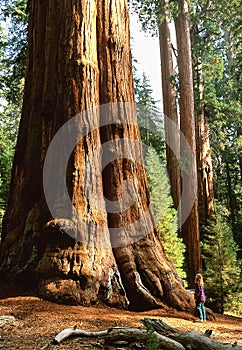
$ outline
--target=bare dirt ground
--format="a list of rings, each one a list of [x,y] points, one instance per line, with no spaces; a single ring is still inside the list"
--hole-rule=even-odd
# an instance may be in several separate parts
[[[85,338],[81,337],[69,338],[57,345],[52,344],[54,337],[61,331],[66,328],[70,328],[78,323],[78,328],[91,331],[103,330],[109,328],[117,326],[126,327],[142,327],[140,320],[146,317],[161,319],[168,324],[183,331],[192,331],[204,333],[208,328],[213,331],[211,338],[232,344],[237,341],[238,345],[242,345],[242,318],[238,318],[227,316],[216,315],[216,321],[208,321],[204,323],[194,323],[194,316],[168,309],[166,310],[154,310],[146,312],[134,312],[119,310],[101,306],[89,307],[61,305],[45,301],[35,296],[0,296],[0,348],[16,350],[50,349],[52,350],[105,349],[103,343],[103,339]],[[78,322],[82,322],[81,326]]]

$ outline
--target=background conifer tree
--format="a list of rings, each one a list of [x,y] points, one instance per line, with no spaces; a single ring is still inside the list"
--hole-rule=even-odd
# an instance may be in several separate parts
[[[160,237],[166,253],[169,259],[174,265],[180,277],[184,279],[186,278],[186,274],[184,270],[184,260],[185,246],[182,241],[182,239],[178,237],[177,216],[177,212],[174,207],[172,198],[170,192],[170,186],[166,169],[166,165],[161,162],[159,157],[155,150],[151,147],[149,147],[146,158],[146,167],[151,199],[152,205],[154,212]]]
[[[1,22],[0,31],[0,237],[1,235],[2,219],[6,208],[11,172],[13,158],[16,142],[21,111],[26,60],[27,30],[27,20],[28,16],[26,10],[27,0],[10,1],[2,0],[1,5],[0,18]]]
[[[234,240],[231,228],[227,220],[228,212],[223,206],[217,206],[215,220],[211,220],[209,225],[206,229],[207,233],[205,236],[202,246],[202,251],[206,269],[205,275],[206,283],[206,288],[208,296],[208,305],[212,306],[213,310],[223,313],[226,311],[231,311],[231,307],[236,308],[237,313],[242,313],[242,299],[241,278],[240,274],[241,268],[241,263],[237,258],[237,254],[238,248]]]

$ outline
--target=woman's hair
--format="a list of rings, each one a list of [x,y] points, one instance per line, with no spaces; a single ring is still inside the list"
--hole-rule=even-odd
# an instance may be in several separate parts
[[[201,274],[197,274],[195,277],[195,283],[200,284],[198,285],[203,285],[204,284],[202,275]]]

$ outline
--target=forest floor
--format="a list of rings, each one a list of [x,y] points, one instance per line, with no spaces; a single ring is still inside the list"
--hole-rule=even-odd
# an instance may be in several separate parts
[[[27,295],[4,296],[0,294],[0,349],[22,350],[45,349],[51,350],[106,349],[103,339],[94,338],[74,337],[66,339],[58,345],[53,344],[54,337],[62,330],[78,324],[78,329],[93,331],[103,330],[117,326],[126,327],[143,327],[140,320],[146,317],[161,319],[169,325],[183,331],[188,331],[192,330],[196,332],[203,333],[209,328],[213,331],[211,338],[224,342],[233,344],[237,340],[238,345],[242,345],[242,318],[236,318],[231,316],[219,315],[216,314],[216,320],[203,323],[194,323],[194,316],[171,309],[164,310],[162,309],[145,312],[134,312],[110,308],[101,306],[89,307],[61,305],[43,300],[35,296]]]

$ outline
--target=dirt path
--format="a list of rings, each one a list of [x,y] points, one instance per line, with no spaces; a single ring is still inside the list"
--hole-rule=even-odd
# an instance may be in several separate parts
[[[184,331],[191,330],[204,333],[207,328],[213,330],[212,338],[230,343],[237,341],[239,345],[242,345],[242,319],[226,316],[216,315],[216,321],[203,323],[193,323],[194,317],[183,313],[179,313],[172,310],[154,310],[147,312],[137,313],[105,307],[88,307],[59,305],[45,301],[33,296],[19,296],[17,297],[9,297],[0,299],[0,347],[4,349],[21,350],[41,350],[54,339],[55,335],[65,328],[69,328],[82,321],[82,324],[77,327],[86,330],[104,330],[104,329],[117,326],[133,327],[142,327],[140,320],[145,317],[160,318],[165,322],[170,325]],[[83,350],[90,349],[103,349],[102,344],[102,340],[81,338],[73,338],[66,340],[57,346],[51,345],[47,349]],[[5,320],[1,316],[8,316]]]

